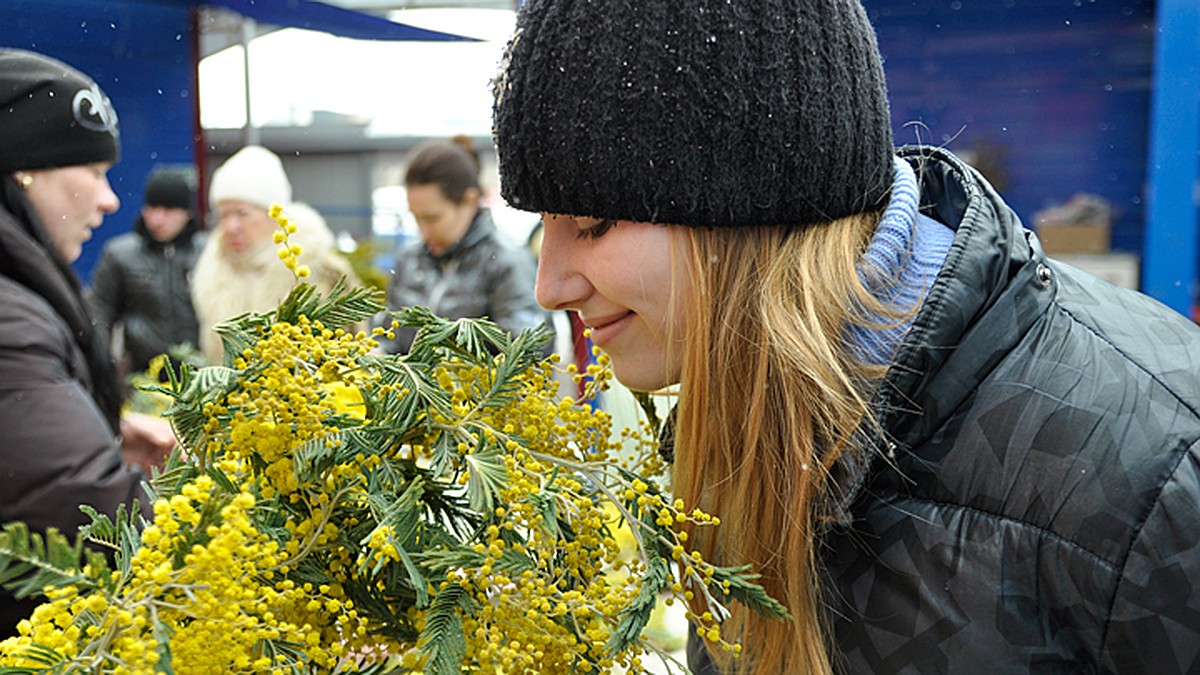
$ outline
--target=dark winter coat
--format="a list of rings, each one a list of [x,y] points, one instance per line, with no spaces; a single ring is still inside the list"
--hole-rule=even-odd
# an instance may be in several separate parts
[[[78,507],[86,503],[105,513],[114,514],[118,505],[139,498],[145,515],[153,516],[140,485],[144,474],[123,464],[117,432],[120,401],[115,389],[105,343],[95,335],[73,272],[53,251],[45,232],[32,223],[28,206],[9,177],[0,177],[0,522],[23,521],[36,531],[52,527],[71,534],[88,520]],[[10,634],[18,619],[26,617],[35,603],[18,601],[0,590],[0,634]]]
[[[434,255],[422,241],[415,241],[399,253],[388,289],[388,305],[392,310],[415,305],[426,307],[439,316],[449,319],[486,317],[513,335],[544,322],[549,326],[549,317],[537,303],[534,291],[536,274],[532,252],[506,244],[500,240],[489,211],[481,208],[463,238],[440,255]],[[407,352],[415,333],[410,329],[400,329],[394,342],[385,343],[385,348],[392,352]]]
[[[977,174],[944,150],[926,148],[901,151],[918,172],[924,212],[957,230],[950,252],[875,400],[891,456],[880,455],[848,488],[845,521],[829,531],[823,557],[834,642],[841,673],[1200,673],[1200,465],[1200,331],[1184,317],[1136,292],[1122,289],[1045,256],[1035,237]]]
[[[152,358],[167,351],[170,347],[186,343],[198,347],[199,329],[190,294],[191,274],[206,237],[199,230],[197,219],[191,219],[179,235],[169,242],[159,242],[152,238],[140,216],[132,232],[120,235],[109,241],[93,274],[86,298],[104,336],[111,336],[112,328],[119,322],[123,328],[124,352],[128,358],[127,368],[134,372],[144,371]]]

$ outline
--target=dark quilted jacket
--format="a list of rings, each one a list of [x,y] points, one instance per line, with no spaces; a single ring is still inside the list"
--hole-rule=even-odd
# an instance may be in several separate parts
[[[1043,255],[1035,238],[977,174],[944,150],[912,148],[900,152],[918,170],[924,212],[957,230],[952,247],[876,400],[893,456],[876,458],[849,489],[846,521],[829,531],[824,559],[836,652],[845,673],[1197,673],[1200,661],[1200,330],[1185,318],[1140,294],[1116,287]]]
[[[190,293],[191,274],[205,242],[206,233],[199,231],[198,223],[194,217],[174,240],[164,243],[154,240],[139,215],[132,232],[119,235],[108,242],[92,277],[86,300],[101,329],[107,337],[116,323],[123,324],[125,352],[131,372],[145,371],[152,358],[167,351],[170,347],[185,343],[198,347],[199,328]]]

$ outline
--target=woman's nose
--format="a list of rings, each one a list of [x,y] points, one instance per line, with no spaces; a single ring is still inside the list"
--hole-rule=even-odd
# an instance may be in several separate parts
[[[544,220],[543,238],[539,258],[536,286],[536,296],[540,305],[549,310],[577,309],[588,294],[590,285],[579,263],[578,252],[578,239],[573,230],[562,223],[555,223],[555,218],[547,216]]]
[[[556,300],[558,294],[551,265],[555,264],[554,258],[544,240],[539,257],[535,288],[536,299],[543,308],[550,310],[558,309]]]

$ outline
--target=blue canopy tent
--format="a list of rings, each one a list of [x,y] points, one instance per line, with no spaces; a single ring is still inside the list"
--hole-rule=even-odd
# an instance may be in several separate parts
[[[282,27],[290,27],[329,32],[343,37],[378,40],[457,41],[475,41],[471,38],[410,26],[379,17],[311,0],[210,0],[204,4],[222,6],[260,22]]]
[[[74,266],[82,279],[87,280],[106,239],[129,230],[141,207],[143,183],[155,168],[163,166],[203,166],[203,131],[199,121],[198,82],[202,4],[225,7],[261,24],[315,30],[358,39],[440,41],[471,41],[475,39],[392,22],[386,19],[311,0],[213,0],[203,3],[192,0],[4,0],[0,5],[0,46],[29,49],[58,58],[93,76],[113,101],[121,120],[123,159],[109,174],[122,208],[107,220]]]

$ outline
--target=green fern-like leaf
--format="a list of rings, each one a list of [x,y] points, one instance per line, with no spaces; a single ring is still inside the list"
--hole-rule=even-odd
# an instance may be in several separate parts
[[[472,453],[465,455],[463,459],[468,471],[467,496],[472,509],[484,514],[491,514],[494,510],[500,491],[508,485],[509,477],[502,452],[497,447],[483,448],[481,442],[481,448]]]
[[[336,327],[349,326],[370,319],[386,309],[384,302],[384,293],[371,287],[348,286],[343,278],[338,281],[333,288],[307,315],[310,320],[319,321],[327,327]]]
[[[786,607],[772,597],[759,585],[755,581],[760,578],[759,574],[749,572],[751,565],[734,567],[716,567],[709,587],[719,593],[725,581],[729,581],[729,595],[735,600],[766,618],[788,620],[792,618]]]
[[[380,526],[389,526],[393,533],[385,539],[396,548],[409,583],[415,594],[418,607],[423,608],[429,604],[428,582],[409,553],[410,550],[420,550],[421,519],[421,498],[425,491],[425,482],[418,479],[412,482],[401,496],[393,501],[379,493],[372,493],[369,498],[372,513]],[[373,571],[378,572],[383,565],[379,562]],[[359,544],[365,543],[371,536],[367,535]],[[365,573],[366,561],[360,570]]]
[[[298,283],[289,294],[277,307],[273,312],[261,316],[269,318],[270,322],[278,321],[296,324],[301,316],[309,316],[318,306],[320,299],[317,288],[311,284],[305,283]]]
[[[380,429],[392,429],[396,434],[405,435],[425,430],[417,424],[428,424],[428,413],[436,413],[448,417],[453,415],[450,393],[440,388],[432,376],[430,367],[410,354],[406,356],[364,358],[363,362],[379,374],[382,384],[404,394],[400,395],[385,395],[377,393],[386,389],[369,385],[363,388],[367,415]]]
[[[606,645],[607,652],[613,656],[625,650],[637,641],[650,618],[659,596],[670,580],[671,576],[669,562],[665,559],[656,557],[647,562],[647,570],[637,597],[619,613],[617,626],[613,631]]]
[[[165,413],[171,420],[177,436],[185,446],[194,448],[202,438],[208,417],[205,411],[206,404],[220,401],[238,386],[239,371],[223,366],[215,366],[198,369],[185,365],[181,370],[181,379],[172,383],[171,394],[174,398],[174,403]]]
[[[272,314],[273,320],[297,324],[302,315],[314,322],[319,321],[326,327],[332,328],[349,326],[368,319],[385,310],[382,293],[374,288],[348,285],[342,277],[323,298],[312,284],[299,283]]]
[[[462,612],[470,610],[472,602],[468,593],[462,586],[456,583],[449,583],[444,586],[435,598],[427,611],[425,627],[418,642],[418,647],[425,655],[427,660],[424,672],[428,675],[459,675],[466,652],[466,641],[463,629]]]
[[[243,314],[216,324],[212,329],[221,337],[223,348],[223,365],[232,365],[243,353],[247,349],[252,347],[256,340],[258,335],[270,325],[270,320],[266,315],[258,314]]]
[[[541,526],[550,536],[557,539],[561,535],[561,531],[559,527],[559,513],[556,497],[552,494],[537,493],[529,495],[530,500],[542,517]],[[553,474],[550,481],[553,482]]]
[[[80,573],[83,557],[83,538],[78,537],[73,541],[56,529],[50,528],[43,535],[31,532],[23,522],[12,522],[5,525],[0,533],[0,583],[18,598],[40,596],[46,587],[57,587],[86,581],[86,577]]]
[[[152,633],[157,644],[157,651],[159,658],[155,666],[159,673],[165,675],[173,675],[172,654],[170,648],[170,638],[171,632],[169,628],[160,621],[156,613],[152,618]]]
[[[316,437],[293,449],[294,472],[299,484],[306,484],[323,475],[335,466],[352,461],[357,452],[343,442],[349,435],[345,432],[339,432]]]
[[[141,517],[137,499],[129,510],[123,503],[119,505],[115,517],[111,519],[106,515],[99,512],[89,505],[81,505],[80,508],[92,521],[80,529],[80,537],[91,543],[114,551],[118,571],[126,574],[129,570],[129,566],[141,542],[141,534],[140,525]]]
[[[439,351],[453,353],[466,357],[468,361],[475,362],[487,357],[492,351],[499,351],[506,347],[509,339],[507,333],[492,323],[477,319],[460,319],[452,321],[436,316],[428,308],[416,306],[406,308],[393,314],[401,326],[419,328],[409,352],[425,362],[434,362]]]

